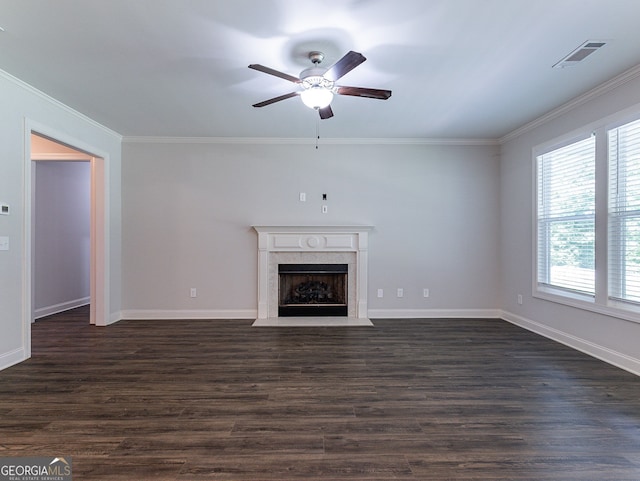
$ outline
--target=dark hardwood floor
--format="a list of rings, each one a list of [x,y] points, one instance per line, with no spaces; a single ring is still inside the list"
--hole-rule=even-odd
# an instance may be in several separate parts
[[[379,480],[640,480],[640,378],[499,320],[375,320],[375,328],[251,328],[251,321],[123,321],[107,328],[89,327],[85,308],[38,321],[33,327],[33,358],[0,373],[0,456],[72,456],[75,480],[137,481],[154,480]]]

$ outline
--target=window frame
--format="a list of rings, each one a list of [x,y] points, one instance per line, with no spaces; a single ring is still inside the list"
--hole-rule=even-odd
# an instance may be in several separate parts
[[[558,144],[553,144],[534,153],[534,175],[535,179],[534,206],[534,242],[535,246],[534,261],[534,281],[538,291],[546,292],[589,301],[595,298],[595,278],[594,282],[593,293],[574,288],[550,283],[550,268],[546,269],[549,278],[542,281],[539,277],[541,263],[539,254],[541,250],[540,242],[544,236],[547,254],[545,261],[548,265],[550,259],[549,236],[541,232],[540,226],[543,222],[548,228],[554,225],[569,221],[580,221],[592,219],[594,224],[593,231],[595,244],[595,203],[593,214],[577,214],[561,215],[554,220],[551,216],[544,215],[541,219],[540,200],[543,196],[548,205],[548,191],[541,192],[540,172],[542,167],[542,158],[546,155],[593,138],[594,160],[594,178],[595,174],[596,141],[595,133],[584,133],[578,136],[573,136]],[[595,249],[594,246],[593,259],[595,265]],[[594,195],[595,193],[595,178],[594,180]],[[545,186],[550,184],[544,182]],[[595,276],[595,266],[593,270]]]
[[[608,177],[607,181],[609,189],[608,196],[607,226],[608,240],[608,255],[607,272],[609,281],[607,293],[608,299],[611,304],[622,306],[628,309],[634,308],[640,311],[640,299],[634,300],[613,295],[613,286],[622,291],[628,288],[624,278],[629,274],[625,268],[627,265],[620,249],[613,248],[613,237],[625,240],[627,235],[623,236],[619,233],[626,231],[622,225],[630,220],[640,220],[640,205],[636,204],[634,209],[620,208],[618,203],[614,202],[611,187],[612,178]],[[610,177],[614,161],[611,155],[610,135],[613,131],[633,123],[640,124],[640,117],[607,126],[607,152],[608,172]],[[618,188],[618,192],[623,191],[625,198],[630,185],[626,182]],[[616,170],[619,170],[620,162],[616,156],[615,162]],[[637,142],[640,151],[640,138]],[[636,191],[640,190],[635,182]],[[617,173],[615,179],[619,180]]]
[[[633,322],[640,323],[640,305],[609,297],[609,274],[610,270],[609,235],[609,146],[608,135],[609,131],[640,119],[640,103],[621,111],[591,123],[569,133],[533,147],[531,152],[532,166],[532,269],[531,273],[532,287],[532,297]],[[538,157],[544,154],[587,138],[591,135],[595,136],[596,145],[595,188],[595,296],[552,286],[539,284],[538,277]]]

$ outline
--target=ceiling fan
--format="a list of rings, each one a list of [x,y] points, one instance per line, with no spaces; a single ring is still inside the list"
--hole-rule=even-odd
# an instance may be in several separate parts
[[[318,51],[311,51],[308,56],[313,66],[302,71],[298,77],[281,72],[259,64],[250,64],[249,68],[278,77],[299,85],[301,89],[254,104],[253,107],[263,107],[293,97],[300,96],[304,104],[313,109],[318,110],[321,119],[328,119],[334,115],[330,104],[334,94],[354,96],[384,100],[388,99],[392,92],[388,90],[343,86],[334,83],[367,59],[361,53],[350,51],[329,68],[319,67],[325,55]]]

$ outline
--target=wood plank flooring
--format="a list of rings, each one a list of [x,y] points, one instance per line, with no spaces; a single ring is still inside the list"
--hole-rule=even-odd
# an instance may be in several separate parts
[[[88,326],[86,309],[82,308],[38,321],[33,327],[33,359],[0,372],[0,456],[72,456],[75,480],[157,481],[240,480],[318,481],[459,480],[640,480],[640,378],[499,320],[374,320],[375,328],[250,328],[252,320],[122,321],[105,329]]]

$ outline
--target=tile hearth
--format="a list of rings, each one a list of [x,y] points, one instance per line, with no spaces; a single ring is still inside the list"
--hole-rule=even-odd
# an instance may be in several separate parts
[[[321,317],[279,317],[262,319],[258,319],[251,325],[254,327],[374,327],[373,323],[366,318],[332,317],[325,316]]]
[[[324,316],[322,317],[269,317],[265,319],[256,319],[252,326],[255,327],[374,327],[370,319],[350,317],[334,317]]]

